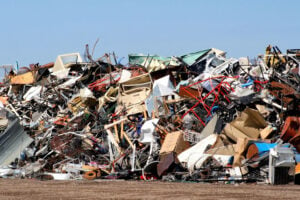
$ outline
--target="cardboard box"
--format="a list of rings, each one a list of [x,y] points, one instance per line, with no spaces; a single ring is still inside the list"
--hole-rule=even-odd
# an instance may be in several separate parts
[[[184,141],[183,134],[183,132],[179,131],[175,132],[168,133],[162,145],[160,152],[161,156],[163,154],[167,154],[173,152],[175,152],[177,155],[182,152],[190,146],[188,142]]]
[[[246,108],[234,121],[226,125],[224,129],[224,133],[230,138],[234,141],[237,142],[238,138],[258,139],[260,135],[260,131],[266,127],[267,125],[266,121],[264,119],[257,110],[249,109],[251,108]]]

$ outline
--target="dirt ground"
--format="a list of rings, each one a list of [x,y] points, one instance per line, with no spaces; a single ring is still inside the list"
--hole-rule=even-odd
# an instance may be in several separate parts
[[[135,181],[81,181],[40,181],[33,179],[24,180],[14,179],[0,179],[0,199],[6,200],[13,199],[44,199],[53,199],[57,200],[72,199],[150,199],[224,199],[262,199],[266,200],[271,199],[299,199],[300,195],[300,186],[292,185],[277,186],[249,184],[230,185],[222,184],[188,183],[153,182]]]

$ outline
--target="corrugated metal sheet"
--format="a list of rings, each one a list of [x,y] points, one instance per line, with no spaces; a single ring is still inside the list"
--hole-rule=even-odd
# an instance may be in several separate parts
[[[20,153],[34,140],[28,136],[24,131],[23,127],[20,124],[18,119],[17,118],[12,121],[9,124],[7,128],[0,136],[0,166],[7,165],[11,163],[13,161],[20,156]]]

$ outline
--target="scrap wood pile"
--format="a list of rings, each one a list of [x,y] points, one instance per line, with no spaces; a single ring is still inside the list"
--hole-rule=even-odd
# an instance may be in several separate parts
[[[0,177],[7,178],[17,177],[61,180],[78,179],[119,179],[214,182],[265,182],[273,184],[286,184],[293,180],[299,183],[300,161],[299,74],[300,50],[290,48],[285,55],[276,47],[268,46],[265,54],[251,61],[247,58],[226,58],[226,52],[213,48],[176,57],[162,57],[155,55],[129,54],[129,64],[125,66],[118,62],[115,54],[106,54],[98,59],[93,59],[87,48],[85,62],[78,53],[59,55],[54,63],[43,65],[35,64],[8,72],[0,87],[1,124],[0,141]]]

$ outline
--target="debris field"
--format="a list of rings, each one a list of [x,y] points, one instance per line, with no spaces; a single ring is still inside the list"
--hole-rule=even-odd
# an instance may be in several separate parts
[[[251,60],[245,57],[237,58],[227,58],[224,51],[214,48],[207,49],[179,56],[163,57],[156,55],[128,54],[128,64],[123,65],[121,60],[113,52],[96,59],[90,54],[88,44],[84,56],[74,53],[59,55],[54,62],[42,65],[38,63],[16,69],[12,66],[2,66],[5,70],[5,76],[0,86],[0,177],[11,179],[66,180],[84,180],[112,179],[154,181],[159,185],[165,185],[160,181],[179,182],[201,182],[235,184],[243,183],[300,184],[300,119],[299,115],[300,49],[288,49],[285,54],[276,46],[267,46],[265,54]]]

